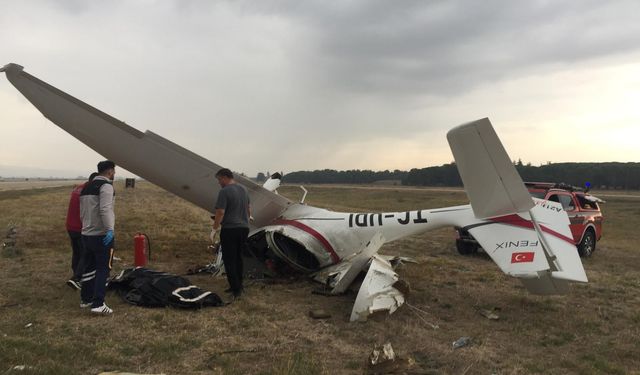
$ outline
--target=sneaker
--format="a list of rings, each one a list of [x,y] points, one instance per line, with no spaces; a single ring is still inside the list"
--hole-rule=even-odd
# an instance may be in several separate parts
[[[66,281],[66,284],[71,288],[75,290],[80,290],[81,288],[81,284],[80,282],[73,279],[70,279]]]
[[[91,313],[99,314],[104,315],[109,315],[113,313],[113,310],[110,308],[104,303],[103,302],[102,306],[91,308]]]
[[[80,308],[86,308],[91,306],[92,304],[92,302],[87,302],[81,301],[80,306]]]

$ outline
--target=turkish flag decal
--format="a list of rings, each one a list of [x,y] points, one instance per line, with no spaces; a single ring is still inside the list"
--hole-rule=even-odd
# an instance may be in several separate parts
[[[533,262],[535,253],[533,252],[513,252],[512,255],[511,259],[511,263],[518,263]]]

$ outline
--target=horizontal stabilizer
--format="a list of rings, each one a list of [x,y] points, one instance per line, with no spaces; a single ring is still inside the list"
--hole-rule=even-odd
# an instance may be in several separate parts
[[[562,208],[560,203],[545,200],[535,199],[536,206],[529,212],[532,218],[532,222],[536,225],[536,229],[550,258],[552,258],[555,268],[552,275],[554,279],[559,279],[578,282],[588,282],[587,277],[573,238],[570,228],[570,222],[566,213]]]
[[[486,218],[528,211],[534,204],[521,178],[516,170],[488,119],[484,118],[467,124],[461,125],[449,131],[447,137],[455,159],[456,165],[468,196],[476,218]]]
[[[473,236],[504,273],[518,277],[528,277],[541,271],[548,271],[550,267],[545,255],[542,245],[528,215],[519,216],[515,214],[491,219],[482,224],[468,228],[468,232]]]
[[[528,212],[494,217],[465,228],[479,243],[485,251],[506,274],[519,278],[527,289],[533,294],[563,294],[568,292],[568,282],[587,282],[586,274],[571,235],[568,218],[560,203],[535,199],[536,205]]]

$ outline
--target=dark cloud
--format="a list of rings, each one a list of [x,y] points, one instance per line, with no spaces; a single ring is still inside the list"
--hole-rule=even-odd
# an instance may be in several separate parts
[[[308,30],[315,40],[308,64],[317,69],[328,84],[362,93],[380,93],[418,95],[450,95],[471,89],[479,84],[526,74],[534,74],[553,65],[567,65],[637,51],[640,47],[640,25],[636,16],[640,10],[640,3],[636,1],[605,2],[595,1],[409,1],[393,2],[380,0],[337,3],[322,1],[309,3],[289,2],[290,6],[270,7],[264,6],[258,10],[297,20],[296,24]]]
[[[580,71],[573,79],[585,80],[600,66],[618,66],[640,49],[640,24],[637,20],[639,1],[341,1],[224,1],[186,0],[131,2],[43,1],[18,2],[0,12],[0,44],[8,61],[20,63],[31,73],[142,130],[150,129],[212,160],[248,172],[260,169],[349,168],[376,165],[373,161],[404,153],[412,155],[408,165],[386,164],[388,169],[412,167],[437,161],[450,162],[444,134],[449,127],[484,116],[542,120],[540,100],[554,95],[557,116],[576,92],[562,90],[564,82],[553,82],[555,76]],[[59,135],[67,150],[78,142],[52,129],[34,127],[42,117],[33,117],[31,125],[10,127],[14,141],[34,144],[34,151],[52,154],[50,145],[42,145],[42,139]],[[17,123],[21,115],[0,112],[1,124]],[[0,86],[0,96],[13,99],[17,93],[6,82]],[[49,135],[26,136],[24,129],[40,129]],[[0,159],[22,152],[0,149]],[[25,114],[33,114],[33,107],[20,107]],[[31,163],[47,158],[33,156]],[[88,159],[70,155],[68,160]],[[521,82],[533,87],[514,87]]]

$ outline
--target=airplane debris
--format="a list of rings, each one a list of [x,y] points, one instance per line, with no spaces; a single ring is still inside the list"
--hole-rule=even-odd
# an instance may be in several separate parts
[[[378,311],[388,310],[390,315],[404,303],[405,299],[401,292],[392,286],[398,281],[398,276],[393,270],[390,263],[376,254],[372,258],[371,264],[356,298],[351,316],[350,321],[366,321],[369,315]]]
[[[385,374],[396,373],[400,374],[407,373],[415,373],[410,371],[411,369],[416,366],[416,362],[412,357],[402,358],[395,353],[390,342],[388,342],[381,346],[376,346],[369,357],[365,373],[370,374]],[[419,370],[417,373],[421,373]]]
[[[460,337],[458,340],[454,341],[452,345],[454,350],[457,349],[470,345],[472,340],[470,337],[462,336],[464,337]]]
[[[479,314],[490,320],[499,320],[499,316],[491,310],[483,309],[478,310]]]
[[[31,370],[35,368],[33,366],[23,365],[16,365],[11,368],[11,370],[16,371],[20,371]]]
[[[266,180],[263,185],[263,188],[271,192],[273,192],[277,193],[277,189],[280,185],[281,183],[281,179],[282,175],[278,173],[275,173]]]
[[[388,362],[392,362],[397,358],[390,342],[388,342],[379,347],[375,347],[372,352],[369,358],[369,363],[373,366]]]
[[[348,287],[369,262],[379,249],[384,243],[384,239],[380,233],[376,233],[366,246],[359,251],[353,254],[335,266],[329,267],[316,275],[313,280],[321,282],[332,289],[330,294],[340,294],[346,291]]]
[[[389,261],[394,269],[407,263],[418,264],[419,262],[414,259],[410,257],[401,256],[385,255],[380,255],[380,256]]]
[[[24,328],[31,328],[33,325],[33,323],[29,323],[25,325]]]
[[[326,311],[327,310],[321,309],[313,309],[309,311],[309,316],[314,319],[326,319],[331,318],[331,314]]]

